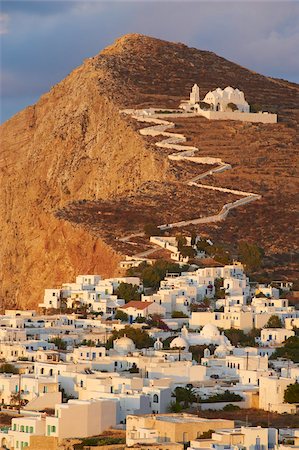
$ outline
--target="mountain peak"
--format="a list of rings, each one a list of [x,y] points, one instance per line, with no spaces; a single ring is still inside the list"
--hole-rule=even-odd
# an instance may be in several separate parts
[[[128,48],[132,48],[143,50],[141,49],[150,45],[156,45],[167,44],[171,44],[170,42],[164,41],[157,38],[137,33],[128,33],[118,38],[110,45],[101,51],[100,54],[116,54],[128,50]]]

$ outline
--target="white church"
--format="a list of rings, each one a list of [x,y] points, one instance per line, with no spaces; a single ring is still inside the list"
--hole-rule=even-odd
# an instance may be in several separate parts
[[[231,87],[227,87],[223,90],[219,88],[213,91],[209,91],[204,98],[203,102],[210,104],[211,109],[215,111],[224,111],[231,110],[230,105],[235,105],[238,111],[245,112],[250,112],[250,108],[248,103],[245,99],[244,93],[238,89],[234,89]]]
[[[250,112],[250,104],[246,101],[244,93],[240,90],[229,86],[224,89],[218,88],[212,91],[209,91],[202,100],[200,99],[199,88],[198,84],[194,84],[191,91],[189,99],[181,101],[180,108],[184,110],[184,112],[202,115],[208,119],[217,120],[237,120],[253,122],[273,123],[277,123],[277,115],[266,112],[260,112],[256,113]]]

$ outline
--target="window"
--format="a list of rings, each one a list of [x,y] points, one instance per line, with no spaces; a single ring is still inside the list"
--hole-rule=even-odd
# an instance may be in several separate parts
[[[33,433],[34,431],[32,425],[30,428],[30,433]]]
[[[153,403],[159,403],[159,398],[157,394],[154,394],[153,399]]]
[[[56,426],[52,426],[51,429],[51,430],[54,434],[56,431]]]

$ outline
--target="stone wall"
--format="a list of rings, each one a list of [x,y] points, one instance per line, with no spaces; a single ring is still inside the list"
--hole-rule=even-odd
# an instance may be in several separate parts
[[[53,436],[45,437],[47,436],[31,436],[30,439],[30,446],[26,448],[28,448],[28,450],[39,450],[43,449],[52,450],[58,450],[58,438]]]

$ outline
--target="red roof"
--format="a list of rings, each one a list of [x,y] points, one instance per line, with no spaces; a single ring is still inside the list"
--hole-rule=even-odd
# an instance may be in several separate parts
[[[135,301],[131,301],[129,302],[120,308],[122,309],[126,309],[131,307],[136,309],[143,310],[147,308],[147,307],[153,303],[154,302],[149,302]]]

